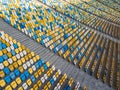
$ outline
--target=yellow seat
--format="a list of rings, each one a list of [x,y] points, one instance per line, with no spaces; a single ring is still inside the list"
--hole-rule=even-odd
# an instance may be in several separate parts
[[[55,76],[58,77],[59,76],[59,72],[56,72]]]
[[[44,71],[44,67],[42,65],[41,70],[43,73]]]
[[[25,47],[24,44],[23,46],[22,44],[21,47],[24,51]]]
[[[19,87],[18,90],[24,90],[23,87]]]
[[[73,77],[72,79],[71,77],[68,83],[69,86],[72,86],[73,81]]]
[[[0,52],[0,56],[4,55],[3,54],[1,50]]]
[[[10,41],[12,41],[12,37],[10,36],[8,37]]]
[[[38,55],[36,55],[36,59],[39,60],[40,58],[40,56]]]
[[[26,62],[25,61],[25,59],[23,58],[21,58],[22,63]]]
[[[34,73],[35,78],[39,78],[37,77],[39,76],[37,72]]]
[[[5,90],[12,90],[12,88],[9,84],[6,88],[5,86]]]
[[[4,49],[2,50],[3,54],[6,54],[8,52],[6,51],[8,50]]]
[[[9,64],[7,60],[3,62],[4,66],[6,66],[6,68]]]
[[[18,68],[18,63],[16,62],[14,62],[13,65],[15,68]]]
[[[3,87],[7,84],[6,83],[4,80],[0,80],[0,86]]]
[[[23,70],[24,72],[24,70],[22,66],[21,66],[18,68],[22,74]]]
[[[7,42],[3,39],[1,39],[2,43],[6,43]]]
[[[47,61],[46,64],[49,68],[50,64],[49,61],[48,63]]]
[[[18,55],[19,52],[19,49],[15,49],[15,51]]]
[[[62,78],[59,82],[61,86],[63,83]]]
[[[30,49],[26,48],[28,49],[26,49],[27,53],[30,53]]]
[[[47,84],[48,88],[52,87],[51,86],[50,80]]]
[[[47,72],[47,76],[49,77],[50,76],[50,72],[48,70]]]
[[[14,38],[13,43],[17,43],[17,42]]]
[[[51,67],[49,71],[50,71],[50,75],[53,71],[53,70]]]
[[[20,48],[21,45],[20,42],[17,42],[17,44]]]
[[[32,84],[31,79],[28,79],[27,82],[28,85],[30,86]]]
[[[22,60],[19,60],[17,61],[18,65],[22,65]]]
[[[87,88],[88,87],[84,86],[84,90],[87,90]]]
[[[39,80],[37,83],[39,87],[42,85],[42,82]]]
[[[32,56],[29,52],[28,57],[31,58],[32,58]]]
[[[9,65],[9,68],[12,72],[14,69],[13,65]]]
[[[34,57],[33,56],[33,61],[36,62],[38,60]]]
[[[5,74],[1,69],[0,74],[0,76],[1,78],[5,76]]]
[[[10,43],[6,42],[7,47],[10,47]]]
[[[33,69],[31,68],[28,69],[28,70],[31,75],[33,73]]]
[[[24,57],[26,61],[30,58],[26,55],[25,57]]]
[[[64,77],[67,78],[67,74],[65,72]]]
[[[17,78],[16,79],[17,84],[20,84],[21,83],[21,79],[19,77]]]
[[[7,54],[10,59],[12,56],[12,55],[9,51]]]
[[[41,69],[39,69],[38,72],[39,75],[41,75]]]
[[[48,88],[46,84],[44,87],[44,90],[48,90]]]
[[[21,30],[20,27],[19,23],[18,25],[17,23],[18,30]]]
[[[20,46],[18,49],[21,53],[22,49]]]
[[[14,61],[18,60],[17,59],[16,56],[13,56],[12,59]]]
[[[31,52],[31,55],[34,56],[35,55],[34,52]]]
[[[37,38],[37,42],[40,42],[42,40],[39,38]]]
[[[33,88],[34,90],[38,90],[38,85],[36,84],[34,84]]]
[[[17,86],[17,84],[14,80],[11,84],[12,88],[14,88],[14,90]]]
[[[34,90],[32,87],[30,90]]]

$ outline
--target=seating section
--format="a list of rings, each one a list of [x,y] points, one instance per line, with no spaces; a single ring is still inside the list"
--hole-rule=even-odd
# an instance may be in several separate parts
[[[49,62],[45,62],[42,58],[39,57],[39,55],[35,55],[33,51],[32,53],[29,48],[27,48],[23,45],[20,44],[20,42],[18,42],[7,34],[6,34],[2,31],[0,31],[0,79],[0,89],[10,90],[14,89],[21,90],[49,90],[47,89],[53,90],[57,90],[61,89],[68,90],[79,90],[80,88],[80,83],[78,82],[76,83],[73,78],[67,78],[69,77],[65,74],[62,74],[61,71],[56,69],[55,66],[51,66]]]
[[[117,2],[116,4],[113,0],[106,1],[108,0],[97,0],[101,3],[104,4],[109,7],[119,12],[120,12],[120,6]]]
[[[86,2],[83,0],[66,0],[66,2],[67,2],[78,8],[82,9],[92,14],[94,14],[100,17],[105,19],[114,23],[119,24],[120,20],[119,22],[120,19],[117,19],[120,18],[119,16],[120,14],[119,13],[114,11],[113,9],[109,8],[106,6],[105,6],[102,4],[98,2]],[[95,6],[94,5],[93,7],[94,3],[96,3]],[[114,12],[115,13],[110,13],[110,12]],[[119,18],[116,19],[117,16]]]
[[[113,14],[113,13],[109,15],[109,13],[108,9],[111,11],[113,10],[97,1],[91,0],[93,2],[85,2],[85,0],[78,0],[79,2],[72,0],[38,0],[40,1],[34,0],[19,0],[15,2],[1,2],[0,9],[0,17],[4,19],[5,21],[6,22],[12,26],[25,34],[42,45],[48,48],[65,59],[77,66],[84,71],[90,75],[104,82],[108,85],[116,89],[120,89],[119,84],[120,76],[119,78],[120,72],[119,73],[120,51],[120,44],[119,42],[115,42],[114,39],[120,40],[120,28],[115,24],[120,24],[119,19],[118,20],[117,21],[116,16],[118,16],[118,19],[120,14],[116,11],[112,11],[116,14]],[[53,89],[57,90],[58,87],[59,89],[59,84],[61,85],[60,87],[63,88],[61,82],[67,80],[65,90],[72,88],[71,84],[69,85],[68,86],[69,82],[73,83],[73,79],[68,80],[66,75],[62,75],[64,76],[61,76],[62,81],[58,81],[59,83],[54,85],[57,86]],[[49,89],[53,90],[52,84],[50,84],[51,82],[54,84],[51,80],[52,79],[53,80],[51,75],[55,74],[59,71],[53,70],[49,76],[49,80],[44,79],[43,81],[47,84],[39,88],[45,88],[46,89],[49,85]],[[34,82],[33,83],[39,83],[38,86],[35,84],[35,85],[31,87],[26,85],[31,79],[35,80],[37,79],[32,78],[35,76],[30,77],[30,79],[25,79],[24,75],[22,76],[25,81],[25,85],[24,83],[20,84],[20,85],[33,89],[33,87],[38,89],[41,85],[41,81],[37,80],[38,81]],[[45,64],[48,69],[46,70],[52,69],[52,66],[47,66],[47,63],[43,62],[43,67]],[[98,18],[98,16],[99,16],[111,21],[113,23],[111,23],[105,20]],[[30,53],[29,49],[28,48],[25,54]],[[38,58],[38,56],[33,56],[30,58]],[[107,36],[109,36],[113,39],[108,39]],[[37,78],[38,78],[43,75],[41,73]],[[101,6],[105,6],[104,10]],[[12,59],[16,61],[15,57]],[[6,56],[3,58],[8,59]],[[28,57],[24,58],[28,59],[29,55]],[[4,65],[10,65],[8,64],[10,63],[6,64]],[[34,72],[30,70],[31,73]],[[90,5],[93,3],[93,6]],[[13,51],[13,55],[14,57],[14,53]],[[9,81],[10,83],[10,79],[8,79]],[[97,7],[98,9],[96,12]],[[17,47],[16,44],[15,47]],[[97,30],[98,32],[95,31]],[[100,34],[105,34],[103,35]],[[45,74],[47,73],[46,71]],[[98,7],[97,6],[98,3]]]
[[[120,5],[120,1],[118,0],[114,0],[112,1]]]
[[[95,8],[107,13],[116,17],[120,18],[119,14],[120,13],[116,11],[111,8],[110,8],[105,5],[101,3],[96,0],[90,0],[90,2],[85,2],[87,1],[83,0],[82,1],[91,6],[95,7]],[[110,13],[113,12],[115,13]]]
[[[118,36],[112,34],[112,33],[110,34],[109,32],[111,32],[111,31],[120,33],[119,31],[119,27],[112,24],[101,19],[100,19],[96,16],[92,14],[80,9],[73,6],[66,2],[62,0],[47,0],[49,1],[44,0],[40,0],[41,2],[49,6],[65,15],[78,21],[81,23],[82,23],[91,27],[101,32],[109,35],[115,38],[120,39]],[[110,27],[111,26],[111,28],[109,30],[109,31],[107,31],[108,28],[106,27]]]

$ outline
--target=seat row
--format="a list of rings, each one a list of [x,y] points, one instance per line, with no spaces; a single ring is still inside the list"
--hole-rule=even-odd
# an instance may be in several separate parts
[[[110,9],[105,10],[107,11],[106,13],[103,9],[102,11],[103,7],[102,8],[102,9],[99,8],[99,4],[97,4],[97,8],[93,6],[92,5],[94,4],[90,5],[89,6],[89,2],[87,2],[80,0],[82,1],[76,0],[77,1],[71,0],[66,0],[66,1],[74,6],[82,9],[90,13],[92,13],[107,20],[117,24],[119,24],[119,19],[118,18],[120,17],[116,16],[116,14],[114,13],[110,13],[109,11]],[[105,9],[108,8],[104,6]],[[101,3],[100,6],[101,8]],[[115,17],[119,17],[117,18]],[[99,2],[98,1],[98,3],[99,3]]]
[[[115,35],[112,35],[108,33],[104,33],[107,31],[105,30],[107,29],[103,28],[106,24],[107,27],[109,27],[109,23],[111,25],[110,26],[114,27],[114,25],[103,20],[100,19],[94,15],[87,12],[78,8],[77,8],[62,0],[50,0],[46,2],[44,0],[40,0],[41,2],[48,5],[54,9],[62,13],[67,16],[72,18],[86,25],[89,25],[90,27],[96,28],[98,29],[95,29],[101,32],[111,36],[115,38]],[[115,26],[117,28],[118,34],[119,32],[119,27]],[[95,25],[91,26],[93,25],[91,24],[97,24],[97,26],[95,27]],[[111,27],[112,31],[117,31],[115,30],[112,28]],[[100,23],[96,22],[98,21],[102,23]],[[117,39],[119,39],[118,37]]]
[[[0,46],[2,47],[0,51],[1,55],[0,56],[0,76],[1,80],[0,81],[0,85],[1,89],[10,90],[14,89],[23,90],[29,89],[30,90],[36,90],[40,89],[47,90],[51,89],[54,90],[58,90],[62,89],[66,90],[70,90],[71,88],[75,90],[79,90],[80,88],[80,83],[78,82],[76,83],[73,78],[68,78],[66,74],[62,74],[61,71],[56,69],[55,66],[51,66],[49,62],[45,62],[42,58],[39,57],[39,55],[36,55],[23,45],[22,45],[14,39],[7,34],[6,34],[2,31],[0,31]],[[6,52],[3,51],[6,50]],[[14,50],[14,55],[13,53]],[[5,57],[6,55],[6,59]]]

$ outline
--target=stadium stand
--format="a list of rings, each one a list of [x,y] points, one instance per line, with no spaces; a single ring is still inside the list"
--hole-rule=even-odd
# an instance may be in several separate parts
[[[41,45],[63,58],[64,60],[68,61],[70,65],[73,65],[83,71],[87,74],[99,80],[104,83],[108,86],[114,89],[119,90],[120,88],[120,29],[120,11],[119,0],[0,0],[0,16],[5,22],[24,34],[30,38],[38,43],[38,46]],[[47,60],[46,62],[37,55],[32,52],[27,48],[14,40],[6,34],[1,31],[1,41],[0,54],[1,76],[1,81],[0,79],[1,87],[7,90],[16,89],[16,88],[20,90],[27,89],[36,90],[41,89],[46,90],[50,89],[51,90],[59,90],[57,89],[66,90],[79,90],[80,86],[80,83],[75,81],[74,78],[68,77],[66,76],[68,75],[60,72],[62,71],[55,69],[54,63],[52,67]],[[85,90],[90,87],[83,85],[81,89]],[[27,62],[33,59],[33,66],[29,67],[31,62]],[[41,64],[40,66],[38,65],[39,61]],[[38,71],[40,67],[41,72]]]
[[[6,90],[10,90],[15,89],[22,90],[26,89],[35,90],[40,89],[47,90],[51,88],[55,89],[53,90],[58,90],[62,88],[62,89],[67,90],[71,89],[71,88],[75,90],[79,90],[80,86],[79,82],[75,83],[73,78],[68,79],[66,74],[61,74],[61,71],[56,69],[55,66],[51,66],[49,62],[46,62],[42,59],[41,59],[39,55],[35,55],[35,53],[30,51],[30,49],[25,47],[25,46],[20,44],[20,42],[18,42],[7,34],[6,34],[2,31],[0,31],[0,51],[0,70],[1,68],[0,75],[1,78],[0,83],[1,89],[3,88]],[[56,82],[57,80],[57,84]]]

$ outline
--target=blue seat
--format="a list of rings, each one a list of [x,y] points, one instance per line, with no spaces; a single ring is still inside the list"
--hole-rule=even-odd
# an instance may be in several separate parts
[[[9,20],[5,18],[5,20],[4,18],[5,22],[8,22],[6,23],[10,24],[10,20]]]
[[[73,58],[71,54],[70,56],[70,60],[74,59]]]
[[[42,58],[41,60],[43,65],[45,62]]]
[[[38,61],[37,63],[35,63],[36,68],[38,69],[40,66]]]
[[[35,24],[39,24],[36,20],[35,23]]]
[[[48,68],[46,64],[44,64],[44,69],[47,70]]]
[[[1,32],[0,35],[1,36],[2,36]],[[1,45],[1,40],[0,43]]]
[[[14,72],[16,76],[19,76],[20,75],[20,71],[17,69],[15,69]]]
[[[52,77],[50,80],[51,85],[52,84],[53,85],[55,81],[54,80]]]
[[[61,47],[62,49],[62,44],[60,44],[55,48],[54,49],[55,54]],[[56,50],[57,47],[58,50]]]
[[[23,23],[20,23],[20,28],[23,28],[21,29],[25,28],[25,25]]]
[[[8,58],[9,57],[5,54],[2,56],[4,60],[7,60]]]
[[[37,35],[34,35],[33,38],[35,40],[38,38]]]
[[[0,57],[0,63],[2,63],[4,61],[1,55]]]
[[[9,74],[11,75],[10,76],[12,80],[14,80],[16,76],[15,75],[13,72]]]
[[[65,52],[68,48],[68,45],[66,45],[68,44],[64,45],[63,49],[64,49]]]
[[[25,81],[26,79],[25,74],[24,76],[24,72],[23,75],[22,73],[20,77],[22,81]]]
[[[53,51],[54,51],[55,54],[57,51],[55,47]]]
[[[64,39],[68,38],[68,34],[65,34],[64,37]]]
[[[0,50],[2,50],[2,46],[0,44]]]
[[[26,70],[24,73],[27,79],[30,75],[30,73]]]
[[[18,46],[17,44],[13,44],[13,45],[15,49],[19,47]]]
[[[2,44],[3,49],[5,49],[7,47],[6,44]]]
[[[41,68],[42,65],[42,61],[40,60],[39,59],[38,63]]]
[[[17,54],[16,53],[13,49],[11,52],[13,56]]]
[[[8,84],[12,81],[11,80],[10,76],[6,76],[4,79],[7,84]]]
[[[42,20],[43,19],[42,16],[38,16],[40,20],[41,19]]]
[[[17,24],[14,24],[13,27],[17,29],[18,28]]]
[[[7,74],[7,76],[10,72],[9,68],[7,67],[5,67],[4,70],[5,74]]]
[[[68,85],[63,89],[66,90],[70,90],[70,86]]]
[[[32,82],[35,82],[35,78],[33,74],[30,78],[31,78]]]

